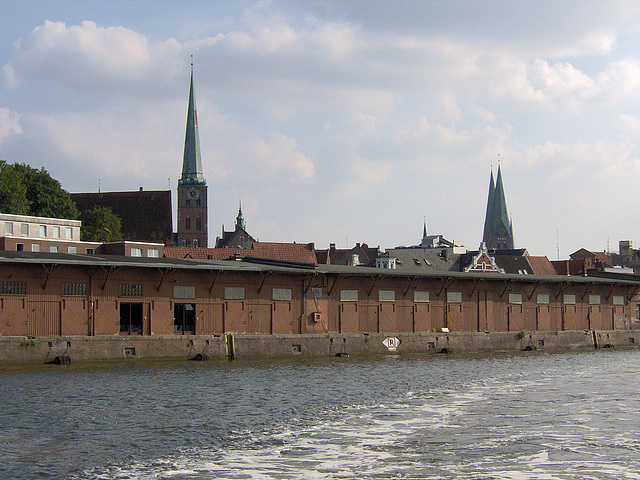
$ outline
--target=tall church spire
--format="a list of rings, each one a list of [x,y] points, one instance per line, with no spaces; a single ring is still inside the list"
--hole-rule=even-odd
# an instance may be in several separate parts
[[[203,175],[199,139],[197,115],[193,79],[193,63],[191,63],[190,87],[182,169],[182,174],[178,181],[177,196],[178,215],[176,241],[177,245],[183,246],[202,247],[208,247],[208,203],[206,182]]]
[[[491,169],[491,173],[490,180],[488,196],[486,212],[485,217],[483,237],[483,242],[486,242],[486,240],[490,235],[491,229],[492,231],[493,220],[492,216],[495,191],[495,183],[493,173],[493,169]]]
[[[508,213],[502,176],[501,167],[498,166],[497,178],[494,185],[493,169],[491,174],[483,236],[483,241],[486,245],[488,249],[510,249],[514,248],[514,244],[512,224]]]
[[[186,128],[182,170],[182,174],[179,180],[179,185],[202,185],[206,184],[203,174],[200,150],[196,104],[194,89],[193,74],[193,63],[191,63],[191,71],[190,86]]]

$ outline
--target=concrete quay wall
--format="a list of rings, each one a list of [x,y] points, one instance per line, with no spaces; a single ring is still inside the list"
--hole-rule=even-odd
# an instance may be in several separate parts
[[[534,332],[458,332],[394,334],[298,334],[264,335],[232,334],[204,336],[79,336],[57,337],[0,337],[0,363],[59,363],[122,359],[128,361],[139,359],[190,359],[306,356],[311,357],[334,356],[355,356],[371,354],[433,354],[531,350],[544,351],[568,351],[585,349],[640,346],[640,330],[622,330],[603,331],[587,330],[582,331]]]

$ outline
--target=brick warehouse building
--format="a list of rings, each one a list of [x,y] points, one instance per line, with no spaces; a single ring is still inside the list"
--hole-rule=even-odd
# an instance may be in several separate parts
[[[485,273],[398,271],[346,266],[305,264],[251,259],[225,261],[159,258],[137,258],[103,255],[73,255],[0,251],[0,336],[108,336],[215,335],[228,333],[269,334],[382,333],[548,331],[629,329],[632,324],[630,304],[640,289],[638,281],[583,277],[517,275]]]

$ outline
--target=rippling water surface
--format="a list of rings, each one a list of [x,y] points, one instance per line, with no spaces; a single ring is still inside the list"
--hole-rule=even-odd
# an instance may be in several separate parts
[[[33,367],[0,366],[0,479],[387,479],[392,478],[571,479],[640,478],[640,350],[556,354],[533,353],[513,355],[346,358],[275,361],[149,362]]]

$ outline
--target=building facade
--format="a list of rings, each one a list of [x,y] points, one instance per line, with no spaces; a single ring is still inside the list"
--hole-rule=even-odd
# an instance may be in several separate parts
[[[81,222],[77,220],[72,220],[21,215],[0,214],[0,250],[37,252],[83,254],[95,252],[102,244],[95,242],[80,242],[80,235]]]
[[[427,274],[417,271],[378,270],[360,267],[235,261],[198,261],[187,259],[117,257],[94,255],[55,255],[26,252],[0,252],[0,336],[83,336],[212,335],[230,333],[257,334],[396,333],[449,332],[491,332],[613,330],[628,329],[634,326],[631,306],[640,288],[640,282],[597,278],[446,272]]]
[[[121,221],[122,239],[126,241],[151,242],[172,245],[174,241],[173,236],[172,202],[170,190],[145,190],[141,187],[136,191],[100,192],[96,193],[74,193],[70,195],[80,211],[84,213],[96,207],[108,207]]]

